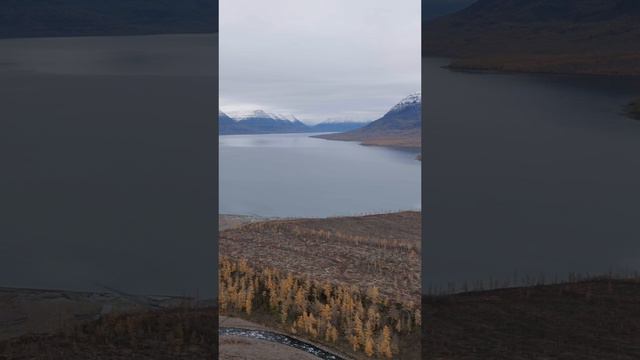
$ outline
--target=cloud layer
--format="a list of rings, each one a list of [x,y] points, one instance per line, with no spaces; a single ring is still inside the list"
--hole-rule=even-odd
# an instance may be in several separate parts
[[[420,90],[420,39],[421,21],[420,0],[401,0],[392,2],[385,0],[306,0],[302,1],[280,0],[261,1],[257,0],[220,0],[220,65],[220,104],[224,111],[263,109],[270,112],[292,114],[310,123],[331,119],[352,120],[374,120],[406,95]]]

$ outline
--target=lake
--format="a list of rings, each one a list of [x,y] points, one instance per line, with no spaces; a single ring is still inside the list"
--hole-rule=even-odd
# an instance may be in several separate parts
[[[640,190],[640,122],[628,119],[622,113],[623,106],[640,93],[640,80],[620,78],[454,72],[441,68],[448,61],[440,59],[423,59],[424,127],[424,221],[423,287],[442,286],[450,282],[506,280],[544,274],[546,279],[565,278],[570,273],[593,274],[611,271],[625,273],[640,270]]]
[[[378,147],[363,146],[355,142],[333,141],[309,137],[315,134],[268,134],[264,135],[225,135],[219,137],[219,212],[225,214],[255,215],[267,217],[320,217],[354,215],[405,210],[419,210],[421,206],[421,163],[415,159],[418,153]]]
[[[217,112],[217,35],[165,35],[152,36],[18,39],[0,40],[0,162],[2,169],[0,180],[0,286],[85,290],[103,290],[102,284],[132,293],[151,294],[216,296],[217,185],[216,153],[217,141],[215,119]]]

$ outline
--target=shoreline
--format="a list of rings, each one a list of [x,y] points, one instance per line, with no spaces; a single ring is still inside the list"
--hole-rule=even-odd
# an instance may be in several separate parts
[[[421,144],[415,144],[414,139],[406,138],[395,138],[392,136],[384,136],[373,138],[362,138],[347,136],[343,136],[345,133],[332,133],[326,134],[312,136],[310,137],[331,141],[358,142],[360,146],[375,147],[381,147],[393,150],[408,152],[419,154],[421,153],[422,148]]]
[[[542,55],[538,56],[525,54],[500,57],[486,57],[478,56],[460,57],[453,55],[446,56],[435,54],[423,54],[422,59],[438,60],[443,63],[442,67],[452,71],[482,73],[519,74],[560,75],[582,77],[604,77],[627,78],[640,78],[640,66],[637,68],[622,67],[615,70],[611,67],[595,65],[589,70],[581,69],[577,67],[569,68],[577,62],[561,61],[557,60],[568,59],[566,55]],[[589,62],[584,62],[580,65],[589,65]],[[556,60],[554,63],[548,60]]]
[[[626,112],[625,112],[628,117],[634,120],[640,121],[640,98],[635,98],[637,99],[632,100],[627,106]]]
[[[505,64],[497,59],[490,61],[474,58],[463,59],[457,58],[444,58],[436,56],[423,56],[422,59],[442,59],[447,63],[440,67],[453,72],[473,74],[490,74],[552,76],[576,78],[598,78],[633,79],[640,80],[640,70],[613,71],[597,70],[578,70],[572,71],[561,67],[569,64],[562,64],[558,69],[549,69],[544,67],[545,63],[541,63],[541,67],[531,66],[517,66],[517,64]],[[624,107],[623,112],[628,118],[640,121],[640,98],[635,98]],[[522,61],[530,61],[535,59],[524,57]]]
[[[391,215],[401,213],[410,213],[414,212],[421,213],[423,209],[405,209],[403,210],[395,210],[381,211],[361,213],[341,215],[334,215],[314,217],[288,216],[264,216],[252,214],[242,214],[220,213],[218,215],[218,220],[224,222],[236,220],[242,225],[250,223],[272,221],[310,220],[328,220],[346,218],[365,217]],[[221,228],[218,230],[222,231],[225,229]]]

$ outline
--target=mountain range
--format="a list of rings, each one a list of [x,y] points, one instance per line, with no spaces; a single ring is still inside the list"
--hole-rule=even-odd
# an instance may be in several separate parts
[[[451,68],[524,72],[618,75],[640,75],[640,1],[636,0],[479,0],[462,10],[434,19],[423,25],[422,46],[423,56],[452,57]]]
[[[246,134],[292,133],[334,132],[340,132],[358,128],[367,124],[363,122],[335,122],[329,121],[313,125],[307,125],[294,116],[288,116],[270,113],[260,110],[227,114],[219,110],[219,135]]]
[[[380,118],[363,127],[345,132],[334,134],[330,134],[315,136],[323,139],[347,141],[358,141],[365,145],[387,146],[407,148],[421,148],[421,126],[422,122],[421,115],[422,106],[421,93],[414,93],[401,100]]]

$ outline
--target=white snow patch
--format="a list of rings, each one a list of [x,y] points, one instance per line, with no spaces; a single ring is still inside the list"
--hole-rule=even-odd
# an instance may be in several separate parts
[[[266,112],[262,110],[253,110],[251,111],[242,111],[230,112],[228,115],[234,119],[240,121],[257,118],[265,118],[277,120],[284,120],[292,122],[299,121],[294,115],[286,115],[271,113]]]
[[[399,111],[411,106],[413,106],[417,104],[421,104],[421,92],[417,92],[407,96],[394,106],[389,112],[390,113]]]

